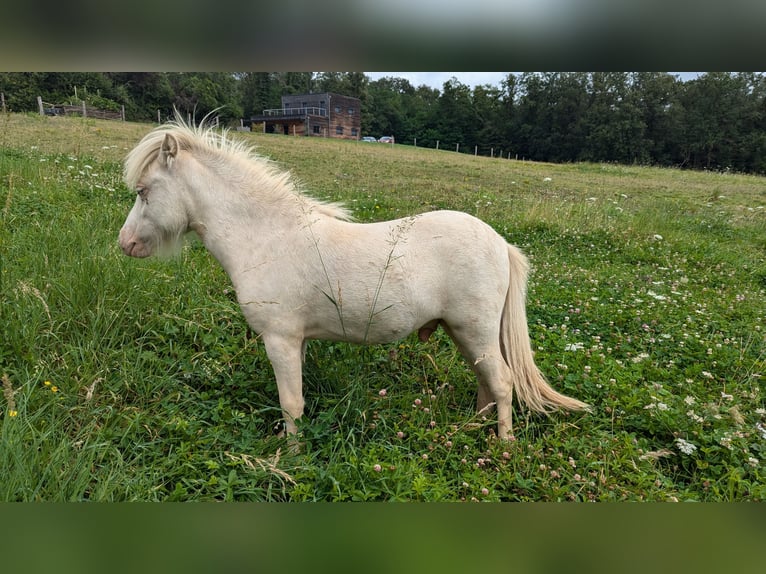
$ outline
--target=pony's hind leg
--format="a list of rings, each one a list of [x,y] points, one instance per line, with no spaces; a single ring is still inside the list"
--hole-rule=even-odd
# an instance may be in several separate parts
[[[510,372],[501,355],[499,347],[496,351],[491,353],[484,353],[472,359],[472,368],[479,381],[479,389],[477,401],[477,409],[480,414],[489,414],[492,410],[493,403],[497,413],[498,436],[503,439],[508,438],[512,433],[512,408],[513,388],[510,377]],[[471,361],[471,355],[466,355],[467,360]]]
[[[491,413],[494,407],[497,413],[498,425],[498,437],[507,439],[512,433],[512,409],[513,389],[510,370],[503,357],[497,334],[488,332],[484,329],[480,330],[465,329],[441,323],[445,330],[456,344],[478,378],[477,412],[483,415]]]

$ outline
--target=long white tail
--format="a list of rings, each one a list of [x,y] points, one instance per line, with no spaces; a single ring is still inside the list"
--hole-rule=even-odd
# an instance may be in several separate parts
[[[512,245],[507,245],[510,264],[510,281],[500,326],[500,342],[503,356],[511,371],[513,387],[519,402],[531,410],[546,413],[559,409],[576,410],[591,410],[588,404],[559,393],[549,385],[535,363],[529,338],[526,311],[526,297],[527,279],[529,266],[526,258],[521,251]]]

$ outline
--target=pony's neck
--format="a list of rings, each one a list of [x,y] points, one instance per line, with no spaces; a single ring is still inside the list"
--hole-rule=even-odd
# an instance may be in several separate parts
[[[199,237],[211,253],[232,277],[243,261],[243,249],[256,258],[259,251],[265,249],[270,239],[281,234],[279,230],[294,226],[300,219],[304,201],[312,201],[294,190],[286,175],[259,171],[257,165],[253,170],[231,168],[245,168],[249,166],[212,166],[205,162],[199,162],[187,172],[187,184],[190,189],[189,226]]]

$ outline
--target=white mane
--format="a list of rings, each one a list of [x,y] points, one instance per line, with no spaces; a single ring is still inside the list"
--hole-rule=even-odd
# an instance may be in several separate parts
[[[313,209],[328,216],[344,220],[352,219],[350,212],[339,203],[327,202],[307,196],[299,189],[289,172],[281,170],[270,160],[256,153],[254,149],[244,142],[231,139],[227,130],[217,130],[212,126],[205,126],[205,120],[199,125],[189,125],[177,113],[175,120],[162,125],[149,132],[131,151],[125,159],[123,177],[126,184],[130,189],[134,189],[143,173],[158,156],[166,134],[172,134],[178,142],[180,150],[187,151],[219,173],[240,182],[243,193],[258,193],[264,195],[268,194],[270,199],[298,195],[310,203]]]

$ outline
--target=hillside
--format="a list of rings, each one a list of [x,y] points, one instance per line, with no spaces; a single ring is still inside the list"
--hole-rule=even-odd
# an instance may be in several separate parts
[[[482,218],[528,254],[533,267],[528,296],[529,327],[538,365],[558,390],[594,405],[593,414],[534,416],[516,411],[514,443],[491,440],[493,421],[475,417],[475,378],[443,332],[423,344],[413,336],[393,345],[366,348],[314,341],[309,347],[305,375],[304,453],[290,453],[270,431],[279,418],[276,388],[261,342],[245,325],[222,269],[194,239],[177,259],[130,260],[119,252],[115,237],[135,197],[120,181],[122,158],[152,125],[10,114],[0,116],[0,376],[5,376],[1,414],[0,500],[762,500],[765,496],[766,414],[761,378],[766,366],[763,301],[766,294],[766,180],[762,177],[605,164],[551,164],[487,158],[408,146],[236,133],[293,175],[316,198],[345,201],[359,221],[383,220],[433,209],[459,209]]]

